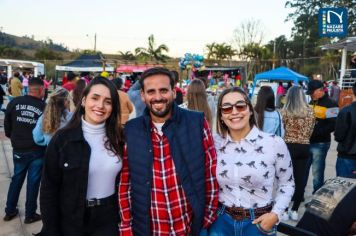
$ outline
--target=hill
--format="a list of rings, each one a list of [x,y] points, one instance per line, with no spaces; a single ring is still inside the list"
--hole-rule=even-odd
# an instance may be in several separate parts
[[[54,51],[59,52],[69,52],[68,48],[64,45],[62,44],[54,43],[49,37],[47,40],[39,41],[34,39],[34,37],[24,36],[21,37],[9,34],[2,32],[0,32],[0,46],[5,47],[7,47],[17,49],[38,50],[42,48],[47,48]]]

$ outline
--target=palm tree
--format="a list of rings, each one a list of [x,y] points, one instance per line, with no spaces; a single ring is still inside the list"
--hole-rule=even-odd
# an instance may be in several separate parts
[[[208,44],[206,46],[207,51],[208,49],[207,55],[207,59],[216,58],[216,49],[215,51],[217,43],[213,42],[214,43]]]
[[[152,60],[151,61],[155,60],[157,62],[161,61],[164,62],[169,58],[168,56],[163,54],[164,52],[168,52],[169,50],[168,46],[167,46],[164,44],[159,45],[156,49],[155,44],[154,36],[152,35],[150,35],[148,39],[148,48],[139,47],[135,49],[135,52],[136,56],[141,57],[148,59]]]
[[[136,58],[133,54],[132,52],[128,51],[125,52],[119,51],[120,57],[124,60],[135,60]]]

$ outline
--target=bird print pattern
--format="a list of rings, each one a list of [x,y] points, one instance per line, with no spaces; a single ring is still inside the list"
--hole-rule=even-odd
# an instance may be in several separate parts
[[[255,126],[245,138],[238,142],[233,141],[230,136],[223,138],[218,135],[214,135],[215,148],[216,146],[218,163],[216,171],[219,185],[219,201],[225,205],[230,207],[234,205],[240,207],[250,208],[261,207],[270,204],[278,197],[278,201],[276,201],[273,210],[279,216],[283,213],[285,208],[287,208],[292,196],[294,189],[294,184],[293,171],[289,152],[283,140],[278,136],[272,136],[259,130]],[[273,190],[276,185],[276,191]]]

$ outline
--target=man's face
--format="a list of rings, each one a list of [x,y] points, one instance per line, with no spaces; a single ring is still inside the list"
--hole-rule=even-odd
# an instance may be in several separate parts
[[[165,75],[154,75],[147,77],[144,81],[144,87],[141,91],[141,99],[146,105],[150,111],[152,121],[159,123],[164,123],[171,115],[172,105],[176,95],[176,91],[171,88],[170,81],[169,77]]]
[[[325,92],[324,93],[324,88],[322,87],[320,88],[319,88],[313,91],[312,95],[311,96],[313,100],[317,100],[324,96]]]

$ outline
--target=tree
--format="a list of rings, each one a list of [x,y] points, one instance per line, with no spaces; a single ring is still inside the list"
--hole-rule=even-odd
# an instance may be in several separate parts
[[[221,44],[213,42],[214,43],[208,44],[206,46],[207,50],[208,48],[207,59],[212,59],[221,60],[230,59],[237,54],[237,51],[232,48],[232,46],[225,43],[221,43]]]
[[[317,28],[318,12],[320,8],[331,7],[345,7],[348,12],[348,31],[349,35],[356,35],[356,13],[355,0],[325,0],[321,1],[299,0],[287,0],[285,6],[293,9],[295,11],[289,14],[286,20],[292,20],[296,26],[293,29],[293,33],[299,35],[306,34],[303,32],[309,31],[312,33],[317,32]]]
[[[264,35],[261,24],[259,20],[250,19],[242,22],[239,27],[236,28],[233,33],[233,38],[232,40],[237,49],[239,54],[243,51],[245,46],[253,44],[257,45],[261,45]]]
[[[135,60],[136,58],[133,54],[132,52],[128,51],[124,52],[120,51],[119,52],[120,57],[124,60]]]
[[[164,52],[168,52],[169,50],[168,46],[167,46],[164,44],[159,45],[156,49],[155,40],[153,35],[150,35],[148,39],[148,48],[139,47],[135,49],[136,56],[146,59],[150,59],[151,61],[155,60],[157,62],[164,62],[169,58],[168,56],[163,54]]]

